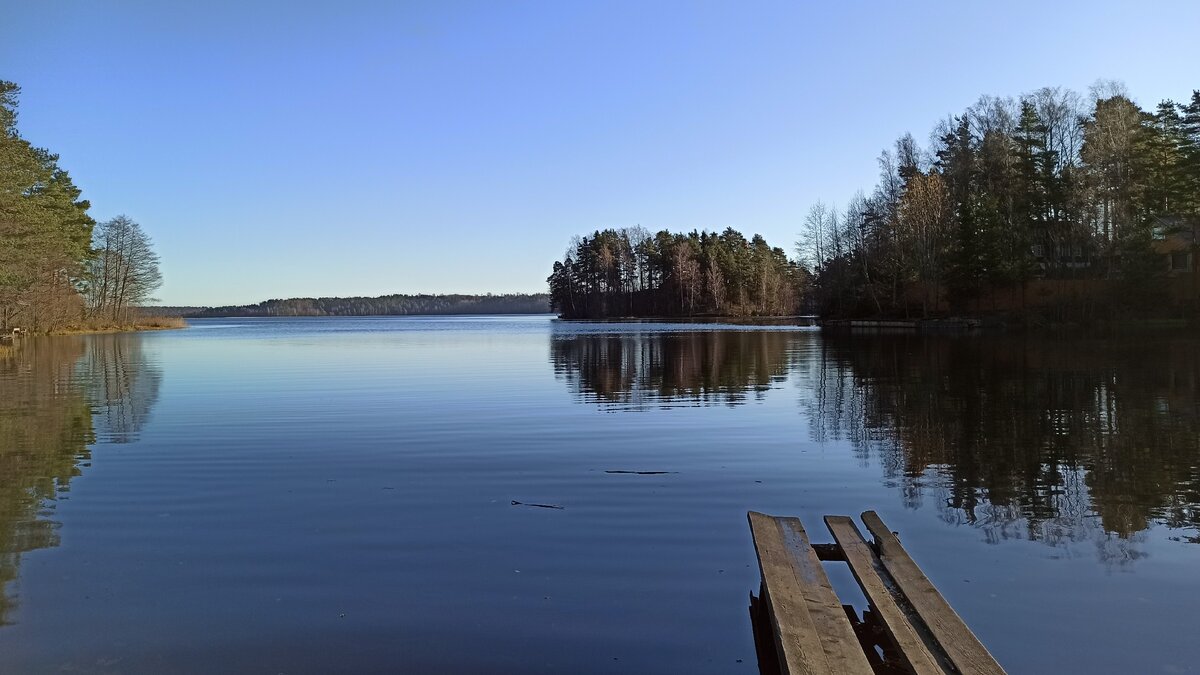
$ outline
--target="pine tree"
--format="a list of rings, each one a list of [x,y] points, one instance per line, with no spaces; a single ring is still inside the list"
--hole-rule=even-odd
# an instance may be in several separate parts
[[[10,82],[0,81],[0,329],[20,322],[35,330],[51,328],[65,320],[70,311],[79,309],[80,302],[76,288],[90,253],[91,232],[94,222],[87,213],[89,205],[66,171],[58,166],[58,156],[34,146],[19,136],[16,123],[19,87]]]
[[[1016,153],[1016,172],[1012,197],[1014,204],[1011,227],[1012,237],[1011,260],[1009,264],[1018,280],[1027,281],[1035,268],[1034,246],[1050,261],[1057,259],[1057,245],[1048,229],[1049,196],[1053,172],[1054,158],[1046,143],[1046,127],[1041,121],[1032,103],[1023,99],[1017,128],[1014,137]]]
[[[954,240],[951,249],[946,280],[949,299],[954,309],[960,309],[968,302],[977,297],[979,292],[982,257],[975,205],[977,182],[976,160],[969,119],[965,116],[957,119],[957,127],[946,132],[940,140],[942,149],[938,151],[935,169],[941,173],[946,183],[951,203]]]
[[[1181,117],[1179,126],[1181,145],[1181,189],[1183,196],[1181,210],[1189,215],[1194,227],[1200,227],[1200,90],[1194,90],[1188,104],[1179,106]]]

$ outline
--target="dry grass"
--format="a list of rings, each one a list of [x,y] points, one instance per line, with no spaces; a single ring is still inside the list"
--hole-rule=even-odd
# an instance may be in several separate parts
[[[156,316],[158,317],[145,317],[138,320],[136,324],[138,330],[145,330],[154,329],[158,330],[169,329],[180,329],[188,327],[187,321],[180,317]]]
[[[116,324],[100,320],[87,320],[56,328],[49,334],[60,335],[66,335],[127,332],[153,330],[159,330],[182,329],[188,326],[186,320],[180,317],[141,317],[129,324]]]

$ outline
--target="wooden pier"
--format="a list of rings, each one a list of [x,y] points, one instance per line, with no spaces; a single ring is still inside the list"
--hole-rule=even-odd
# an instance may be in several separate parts
[[[852,519],[846,516],[826,516],[824,520],[836,543],[812,545],[799,519],[771,516],[751,511],[748,516],[762,576],[759,598],[751,595],[751,609],[761,672],[798,675],[906,673],[920,675],[1003,675],[1001,667],[933,585],[874,511],[863,512],[861,519],[875,540],[867,542]],[[845,561],[865,595],[869,606],[861,619],[850,604],[841,602],[836,596],[821,561]]]

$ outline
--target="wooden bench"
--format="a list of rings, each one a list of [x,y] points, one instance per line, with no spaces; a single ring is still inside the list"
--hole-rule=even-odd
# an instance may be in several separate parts
[[[875,512],[864,512],[861,518],[875,541],[866,542],[851,517],[827,516],[823,519],[834,538],[835,544],[811,544],[799,519],[771,516],[751,511],[748,515],[762,577],[759,598],[750,597],[761,671],[813,675],[836,674],[869,675],[879,673],[993,675],[1005,672],[923,573]],[[841,602],[835,595],[821,561],[845,561],[869,603],[861,620],[852,606]]]

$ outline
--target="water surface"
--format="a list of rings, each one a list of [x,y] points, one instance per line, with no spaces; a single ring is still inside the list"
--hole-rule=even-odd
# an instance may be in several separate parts
[[[569,324],[538,317],[412,317],[408,318],[202,320],[186,331],[30,340],[0,362],[0,671],[122,673],[515,672],[757,673],[746,604],[759,579],[745,518],[747,509],[800,516],[817,540],[828,540],[819,516],[876,509],[1009,672],[1196,672],[1200,652],[1192,627],[1200,588],[1200,340],[1183,337],[1054,340],[1043,338],[832,338],[807,329],[693,324]],[[836,586],[848,596],[856,589],[848,574],[831,567]]]

